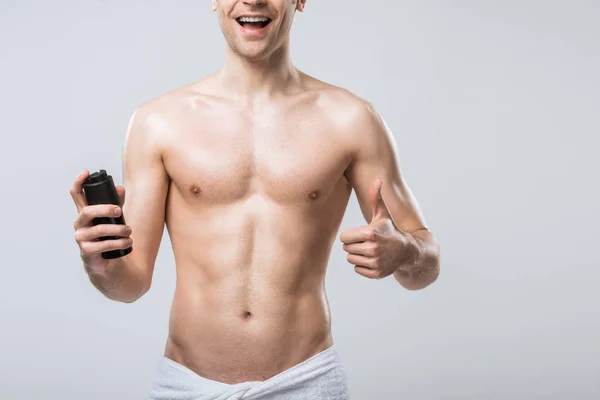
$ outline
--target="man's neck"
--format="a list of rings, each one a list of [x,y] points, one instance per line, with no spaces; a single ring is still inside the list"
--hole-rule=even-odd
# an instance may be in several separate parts
[[[300,81],[300,72],[292,65],[288,48],[284,45],[267,58],[258,60],[251,60],[245,59],[235,52],[228,45],[226,63],[219,73],[221,84],[237,96],[249,98],[257,98],[268,97],[276,93],[288,92],[293,87],[299,85]]]

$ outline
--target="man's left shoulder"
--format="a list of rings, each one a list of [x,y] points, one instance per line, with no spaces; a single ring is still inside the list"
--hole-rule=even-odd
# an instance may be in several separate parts
[[[359,129],[374,127],[381,122],[381,118],[374,106],[369,100],[361,97],[347,89],[327,83],[321,82],[319,90],[318,103],[319,108],[326,114],[328,119],[341,129],[353,131]]]

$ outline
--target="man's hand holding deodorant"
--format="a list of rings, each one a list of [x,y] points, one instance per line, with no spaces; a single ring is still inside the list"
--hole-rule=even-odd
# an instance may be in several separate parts
[[[75,239],[81,249],[81,257],[88,274],[101,276],[109,273],[108,268],[116,263],[111,261],[129,254],[132,250],[131,228],[126,225],[122,209],[125,199],[125,188],[121,186],[115,186],[112,178],[104,169],[90,175],[88,170],[84,170],[76,178],[70,192],[78,211],[78,215],[74,222]]]

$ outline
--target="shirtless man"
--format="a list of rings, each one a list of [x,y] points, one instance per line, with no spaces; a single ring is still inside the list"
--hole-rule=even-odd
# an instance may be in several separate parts
[[[433,283],[439,274],[439,250],[401,173],[392,134],[371,104],[347,91],[310,77],[292,66],[289,53],[289,34],[295,12],[304,10],[306,0],[212,0],[212,9],[217,13],[227,44],[227,64],[214,74],[141,105],[132,116],[125,139],[123,154],[123,186],[117,186],[127,226],[105,225],[91,226],[92,218],[110,216],[121,208],[113,205],[87,206],[81,187],[90,172],[85,170],[77,176],[70,192],[79,212],[74,225],[83,263],[93,285],[107,297],[120,302],[134,302],[150,289],[155,261],[166,222],[175,258],[177,278],[163,365],[151,398],[344,399],[348,397],[343,371],[333,352],[329,308],[324,284],[328,259],[353,189],[368,225],[347,230],[339,237],[357,274],[374,280],[392,276],[402,287],[415,291]],[[133,252],[119,259],[104,260],[100,252],[133,246]],[[119,240],[97,241],[98,236],[119,235]]]

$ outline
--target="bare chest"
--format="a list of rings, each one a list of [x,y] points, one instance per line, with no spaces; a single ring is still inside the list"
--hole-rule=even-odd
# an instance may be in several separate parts
[[[252,195],[259,194],[279,203],[309,204],[326,200],[345,178],[343,174],[348,164],[348,157],[337,132],[333,132],[327,121],[317,118],[299,118],[292,116],[268,115],[261,118],[223,117],[184,124],[171,135],[163,158],[165,166],[173,184],[181,195],[191,201],[207,204],[224,204],[239,201]]]

